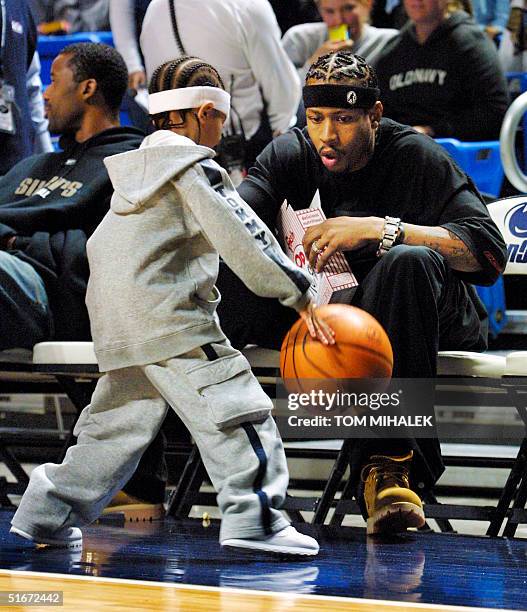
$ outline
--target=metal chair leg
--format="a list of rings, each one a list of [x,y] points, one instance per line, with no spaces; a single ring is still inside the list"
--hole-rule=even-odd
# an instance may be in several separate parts
[[[510,505],[516,493],[517,488],[527,468],[527,438],[525,438],[521,445],[514,464],[510,472],[495,510],[494,515],[487,530],[486,535],[493,537],[497,537],[498,535]]]
[[[326,518],[338,488],[347,468],[349,460],[351,440],[345,440],[334,464],[328,481],[320,499],[317,504],[314,515],[312,520],[312,524],[323,524]]]
[[[197,446],[194,446],[189,456],[177,485],[169,498],[167,509],[167,515],[180,519],[188,517],[193,503],[188,499],[199,491],[205,477],[206,472]]]

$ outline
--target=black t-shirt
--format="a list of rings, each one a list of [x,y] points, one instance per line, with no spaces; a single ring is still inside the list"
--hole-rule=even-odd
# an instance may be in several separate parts
[[[458,273],[463,280],[478,284],[492,284],[506,263],[505,245],[499,231],[489,216],[485,203],[471,180],[433,139],[419,134],[410,128],[383,118],[373,156],[365,167],[354,173],[332,174],[324,167],[305,129],[301,131],[296,128],[277,138],[265,148],[239,189],[241,195],[271,228],[275,228],[277,213],[285,198],[294,209],[307,208],[318,188],[323,210],[327,218],[342,216],[396,216],[408,223],[429,226],[443,226],[462,239],[476,256],[484,270],[473,273]],[[375,264],[377,244],[345,254],[359,279]]]

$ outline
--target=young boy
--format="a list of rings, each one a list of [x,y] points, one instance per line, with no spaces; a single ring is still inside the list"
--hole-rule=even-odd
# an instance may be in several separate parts
[[[227,175],[211,158],[229,111],[229,98],[215,69],[197,58],[183,57],[160,66],[151,77],[149,108],[157,131],[145,139],[139,149],[104,160],[115,190],[110,210],[87,244],[90,272],[87,300],[95,349],[103,376],[99,381],[89,406],[83,411],[76,426],[77,444],[69,449],[62,465],[46,464],[36,468],[12,522],[12,532],[38,543],[59,546],[82,546],[82,535],[77,526],[92,522],[133,473],[141,455],[161,427],[169,403],[190,430],[216,490],[222,516],[221,545],[313,556],[319,551],[317,541],[296,531],[278,510],[286,494],[288,474],[282,443],[271,415],[272,404],[251,373],[247,360],[227,342],[214,311],[221,296],[214,285],[218,270],[219,254],[253,291],[263,296],[274,297],[299,311],[313,335],[326,343],[333,342],[331,329],[319,321],[307,295],[309,280],[285,257],[268,228],[237,195]]]

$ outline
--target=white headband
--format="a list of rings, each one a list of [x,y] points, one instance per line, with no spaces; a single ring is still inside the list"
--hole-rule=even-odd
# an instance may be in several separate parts
[[[174,89],[158,92],[153,94],[149,94],[148,98],[149,114],[154,115],[162,112],[200,107],[201,105],[209,102],[213,104],[215,109],[225,114],[228,119],[230,107],[230,94],[220,88],[208,86],[198,86]]]

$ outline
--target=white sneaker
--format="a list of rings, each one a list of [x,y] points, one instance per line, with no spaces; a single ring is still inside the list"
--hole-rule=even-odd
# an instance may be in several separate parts
[[[33,542],[38,545],[45,545],[58,548],[82,548],[82,533],[80,529],[75,527],[66,528],[57,532],[52,537],[41,537],[33,536],[16,527],[12,526],[9,532]]]
[[[250,539],[228,539],[221,542],[221,546],[251,549],[260,551],[284,554],[313,556],[318,554],[319,550],[318,542],[314,538],[300,533],[293,526],[288,526],[280,531],[271,535],[260,538]]]

